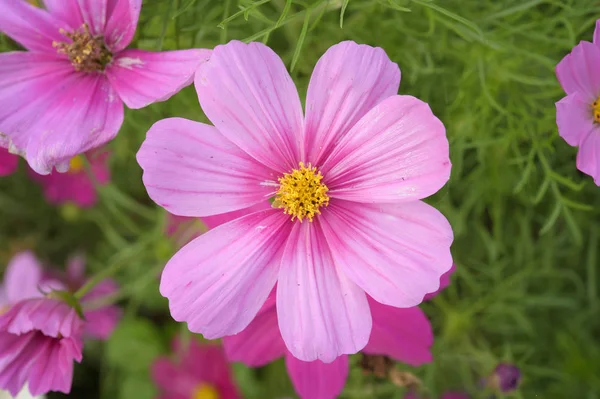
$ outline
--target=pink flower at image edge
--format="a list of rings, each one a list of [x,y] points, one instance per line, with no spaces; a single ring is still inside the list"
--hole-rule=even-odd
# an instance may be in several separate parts
[[[225,399],[239,399],[239,395],[231,377],[228,363],[221,347],[213,344],[199,344],[193,337],[185,350],[178,339],[174,339],[172,343],[172,351],[176,358],[160,357],[153,364],[151,373],[154,381],[161,392],[160,399],[174,399],[203,397]],[[206,396],[200,396],[203,390]]]
[[[596,185],[600,186],[600,74],[596,71],[600,70],[600,20],[597,20],[593,43],[583,41],[573,48],[572,52],[564,57],[556,67],[557,77],[567,96],[556,103],[557,113],[556,117],[559,134],[569,145],[579,147],[576,163],[578,169],[593,178]]]
[[[187,322],[190,330],[211,339],[239,333],[252,321],[276,283],[278,326],[290,352],[299,360],[331,362],[342,354],[356,353],[367,344],[371,331],[371,313],[366,295],[385,305],[404,308],[418,305],[426,294],[438,290],[441,276],[453,265],[449,248],[453,238],[451,227],[440,212],[420,200],[438,191],[448,180],[451,166],[445,128],[426,103],[410,96],[397,95],[401,71],[381,49],[346,41],[330,48],[317,63],[308,88],[305,117],[294,83],[278,56],[264,44],[233,42],[214,48],[211,58],[197,69],[195,84],[201,107],[215,127],[175,117],[157,122],[150,130],[136,158],[144,170],[143,180],[151,198],[172,214],[201,218],[248,208],[276,195],[284,186],[280,179],[295,173],[308,186],[320,191],[319,205],[327,193],[328,206],[320,206],[314,220],[292,221],[290,215],[275,207],[243,216],[206,232],[186,245],[168,262],[162,274],[160,291],[168,300],[173,319]],[[301,209],[311,206],[310,199]]]
[[[32,168],[39,174],[49,174],[55,166],[59,172],[66,172],[72,157],[102,145],[115,137],[123,122],[123,102],[130,108],[140,108],[157,101],[164,101],[190,83],[198,66],[210,56],[210,50],[196,49],[175,51],[153,52],[126,48],[133,38],[137,26],[142,0],[116,0],[108,2],[45,1],[47,9],[35,7],[22,0],[3,1],[0,16],[0,31],[21,44],[27,51],[14,51],[0,54],[0,130],[5,136],[0,144],[24,156]],[[93,49],[88,53],[80,53],[83,47]]]

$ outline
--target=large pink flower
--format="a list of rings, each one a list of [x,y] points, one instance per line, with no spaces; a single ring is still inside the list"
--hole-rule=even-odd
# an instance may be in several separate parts
[[[563,58],[556,68],[557,77],[567,96],[556,103],[557,113],[557,122],[559,134],[569,145],[579,147],[576,164],[579,170],[593,177],[596,185],[600,186],[600,72],[600,20],[597,20],[593,43],[583,41],[573,48],[572,52]]]
[[[296,359],[286,348],[278,328],[276,307],[274,295],[271,295],[255,318],[243,332],[223,339],[226,353],[230,360],[240,361],[249,366],[256,367],[265,365],[284,355],[289,375],[299,396],[304,399],[332,399],[337,397],[345,385],[349,367],[347,355],[342,355],[330,363],[324,363],[319,360],[308,362]],[[363,350],[364,353],[375,355],[385,355],[402,362],[416,366],[432,361],[432,357],[429,349],[433,342],[433,332],[425,314],[417,307],[402,309],[383,305],[369,298],[368,300],[373,320],[373,327],[369,341]]]
[[[73,374],[73,361],[82,361],[82,338],[83,322],[72,307],[60,300],[43,297],[40,285],[42,274],[35,257],[29,253],[23,253],[14,257],[7,269],[2,294],[2,307],[7,311],[0,316],[0,388],[8,390],[13,396],[17,395],[26,384],[33,395],[43,394],[50,391],[70,392]]]
[[[309,84],[305,117],[292,80],[278,56],[264,44],[233,42],[215,48],[210,59],[197,70],[195,83],[201,106],[215,127],[179,118],[158,121],[150,130],[138,154],[146,188],[154,201],[176,215],[202,217],[243,209],[275,196],[274,208],[246,215],[210,230],[185,246],[167,264],[162,275],[160,291],[169,299],[171,314],[178,321],[186,321],[190,329],[210,339],[240,333],[254,318],[277,282],[277,314],[281,335],[291,353],[300,360],[330,362],[342,354],[355,353],[367,344],[371,331],[371,314],[366,294],[382,304],[404,308],[413,307],[438,288],[440,276],[451,267],[452,230],[442,213],[419,200],[438,191],[449,178],[450,168],[448,145],[443,124],[434,116],[427,104],[413,97],[397,95],[400,77],[399,67],[390,61],[382,49],[345,41],[329,49],[318,63]]]
[[[2,144],[24,155],[32,168],[40,174],[47,174],[55,167],[62,172],[67,171],[71,157],[99,146],[115,137],[123,121],[123,103],[132,108],[140,108],[156,101],[165,100],[190,83],[199,64],[210,56],[209,50],[197,49],[156,53],[134,49],[126,50],[134,35],[138,21],[142,0],[44,0],[46,10],[32,6],[24,0],[0,0],[0,30],[24,46],[29,51],[0,54],[0,130],[10,141]]]
[[[40,183],[43,188],[44,194],[48,202],[55,204],[61,204],[73,202],[81,207],[85,208],[93,206],[97,201],[97,193],[94,184],[84,169],[84,164],[80,154],[71,159],[69,171],[65,173],[52,172],[47,175],[41,175],[31,171],[30,175],[32,179]],[[108,166],[108,162],[110,154],[109,150],[91,150],[87,155],[90,163],[91,171],[99,184],[107,184],[110,180],[110,171]]]
[[[172,360],[166,357],[159,357],[152,366],[152,377],[161,392],[160,399],[218,398],[223,399],[238,399],[239,395],[230,375],[229,366],[221,347],[209,344],[200,345],[193,338],[184,352],[179,340],[173,340],[173,351],[178,360]]]
[[[0,177],[9,175],[15,172],[18,166],[18,156],[11,154],[4,148],[0,147]]]

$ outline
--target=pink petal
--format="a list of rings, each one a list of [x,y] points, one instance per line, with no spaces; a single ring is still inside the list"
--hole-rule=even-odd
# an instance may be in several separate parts
[[[136,30],[141,9],[142,4],[142,0],[110,0],[109,14],[104,31],[105,40],[110,49],[114,52],[120,51],[127,47],[133,38]]]
[[[575,92],[556,102],[556,117],[559,134],[570,146],[578,146],[588,136],[589,132],[593,130],[595,126],[591,104],[590,102],[585,100],[579,92]]]
[[[191,394],[197,383],[197,381],[189,376],[185,369],[181,368],[171,360],[165,357],[160,357],[155,360],[151,368],[151,375],[154,382],[162,391],[171,394],[178,394],[187,399]]]
[[[330,363],[324,363],[318,360],[310,362],[305,362],[295,358],[290,353],[285,357],[287,370],[296,391],[301,399],[335,399],[342,391],[345,385],[349,369],[348,356],[340,356]]]
[[[31,331],[41,331],[44,335],[52,337],[66,337],[79,336],[82,330],[83,322],[77,315],[74,309],[62,301],[43,297],[41,298],[23,300],[13,305],[7,312],[0,316],[0,329],[16,335],[27,333]]]
[[[584,173],[593,177],[594,183],[598,186],[600,186],[600,127],[595,127],[581,143],[577,156],[577,168]]]
[[[362,352],[373,355],[384,355],[413,366],[418,366],[433,360],[430,348],[433,343],[433,333],[430,323],[423,311],[417,307],[407,308],[396,308],[381,304],[369,297],[369,303],[373,321],[373,327],[369,341]]]
[[[411,96],[394,96],[388,98],[375,107],[356,124],[348,134],[341,138],[321,168],[331,197],[366,203],[384,202],[385,203],[410,201],[430,196],[439,190],[449,179],[451,166],[449,156],[449,146],[444,126],[432,113],[427,104]]]
[[[410,307],[418,305],[427,293],[434,292],[439,288],[441,276],[452,267],[452,259],[449,248],[453,238],[452,229],[443,215],[431,206],[419,201],[397,205],[379,205],[373,206],[342,201],[337,201],[329,206],[319,219],[321,223],[336,265],[353,281],[377,301],[387,305],[398,307]]]
[[[64,36],[60,34],[59,29],[68,27],[65,23],[57,19],[44,10],[37,7],[35,7],[23,0],[3,0],[0,15],[0,31],[21,44],[28,50],[45,52],[58,58],[56,50],[52,45],[53,41],[61,42],[65,40]],[[0,64],[4,63],[3,59]]]
[[[228,362],[222,347],[214,344],[199,344],[196,340],[191,340],[187,351],[184,355],[181,362],[181,370],[185,370],[195,379],[196,385],[201,382],[210,384],[217,388],[223,399],[238,397],[237,390],[233,384],[232,381]]]
[[[77,29],[84,23],[78,2],[78,0],[42,0],[49,13],[57,19],[67,22],[71,29]],[[64,36],[61,40],[62,41],[66,40]]]
[[[101,340],[105,340],[109,338],[121,318],[122,312],[120,308],[116,306],[105,306],[92,310],[84,311],[84,315],[86,320],[84,333],[86,336]],[[106,297],[117,292],[119,287],[116,282],[110,279],[106,279],[95,286],[87,295],[83,297],[81,302],[84,309],[86,304]]]
[[[204,217],[201,219],[204,224],[210,229],[211,229],[225,223],[243,216],[247,214],[263,210],[267,210],[273,208],[270,202],[265,200],[258,203],[248,208],[217,215]]]
[[[7,149],[0,147],[0,177],[9,175],[13,173],[17,170],[18,164],[18,156],[9,153]]]
[[[305,142],[308,160],[319,166],[335,144],[372,108],[386,98],[397,94],[400,82],[400,71],[397,64],[391,62],[383,49],[366,45],[359,45],[351,41],[346,41],[330,47],[318,62],[312,74],[307,93],[306,110]]]
[[[271,172],[258,163],[221,135],[214,127],[180,118],[169,118],[158,121],[151,127],[137,155],[138,162],[144,171],[143,180],[150,197],[158,204],[174,214],[184,216],[206,216],[223,213],[245,208],[266,200],[273,192],[273,188],[261,184],[266,180],[271,179]]]
[[[247,44],[237,41],[232,41],[227,44],[215,47],[209,61],[203,64],[196,73],[195,84],[202,109],[210,120],[221,133],[257,160],[275,171],[280,175],[298,166],[303,128],[302,108],[296,88],[283,63],[276,53],[263,44],[254,42]]]
[[[277,290],[277,311],[281,334],[289,350],[296,358],[306,361],[321,360],[327,363],[331,362],[340,355],[356,353],[366,345],[371,329],[371,319],[367,301],[364,292],[344,275],[335,264],[324,233],[316,220],[315,222],[294,223],[281,262]]]
[[[595,28],[593,36],[593,43],[597,45],[598,46],[600,46],[600,19],[596,21],[596,23]]]
[[[133,49],[123,51],[117,55],[106,71],[110,83],[127,106],[134,109],[142,108],[154,102],[166,100],[192,82],[194,74],[199,65],[210,58],[211,50],[196,49],[176,51],[154,52]]]
[[[595,100],[600,92],[600,76],[597,72],[600,67],[600,47],[585,41],[583,41],[573,48],[572,52],[563,58],[556,67],[556,72],[558,80],[567,94],[572,94],[578,91],[582,96],[582,98],[590,103]]]
[[[436,296],[442,291],[450,284],[451,276],[454,272],[455,272],[456,268],[455,264],[452,264],[452,267],[440,277],[440,284],[439,288],[435,292],[429,293],[424,297],[424,300],[429,300]]]
[[[239,333],[250,323],[264,303],[276,281],[282,250],[289,231],[289,217],[278,210],[271,210],[254,213],[220,226],[200,236],[181,249],[167,264],[163,272],[160,285],[160,293],[168,298],[172,317],[177,321],[185,321],[192,332],[202,333],[207,339],[211,339]]]
[[[106,23],[107,23],[107,8],[109,2],[114,3],[114,0],[77,0],[82,18],[89,26],[91,32],[97,35],[104,35]]]
[[[287,351],[279,330],[277,319],[277,314],[275,304],[275,296],[270,296],[252,322],[241,332],[235,335],[223,338],[223,345],[226,353],[229,360],[242,362],[246,365],[252,367],[258,367],[263,366],[283,356]]]
[[[40,297],[44,296],[40,291],[39,285],[42,277],[42,268],[39,262],[31,252],[27,251],[18,254],[13,257],[9,263],[5,272],[4,279],[4,285],[9,303],[13,304],[25,299]]]
[[[76,155],[99,146],[113,138],[117,133],[123,121],[123,106],[103,75],[95,74],[76,73],[68,60],[59,60],[40,53],[13,52],[0,54],[0,130],[10,138],[17,149],[26,153],[26,158],[33,169],[39,174],[48,174],[55,165],[63,165]]]
[[[66,270],[66,278],[68,282],[68,285],[76,289],[80,288],[84,284],[85,280],[85,263],[86,261],[84,255],[76,255],[68,259]]]

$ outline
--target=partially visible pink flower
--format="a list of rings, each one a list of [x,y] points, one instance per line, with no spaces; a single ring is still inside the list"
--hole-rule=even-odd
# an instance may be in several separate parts
[[[154,52],[126,48],[134,37],[143,0],[76,1],[72,0],[45,0],[46,9],[37,8],[22,0],[0,0],[0,31],[15,40],[28,50],[0,54],[0,131],[8,137],[9,143],[1,143],[5,147],[10,146],[25,157],[32,168],[39,174],[49,174],[55,166],[59,172],[66,172],[72,157],[102,145],[115,137],[123,122],[123,104],[135,109],[144,107],[154,102],[166,100],[191,82],[198,66],[210,56],[210,50],[197,49],[176,51]]]
[[[0,388],[7,390],[15,397],[27,383],[30,394],[39,395],[51,391],[70,392],[73,374],[73,362],[82,360],[82,337],[83,322],[72,307],[60,300],[46,297],[41,292],[41,282],[42,272],[34,256],[27,252],[15,256],[7,268],[2,291],[3,308],[7,311],[0,316]]]
[[[579,170],[593,177],[596,185],[600,186],[600,75],[598,71],[600,67],[600,20],[597,20],[593,43],[583,41],[573,48],[572,52],[565,56],[556,67],[557,77],[567,96],[556,102],[558,131],[560,135],[569,145],[579,147],[576,164]]]
[[[87,294],[82,297],[80,301],[85,319],[84,332],[85,337],[105,340],[109,338],[119,321],[122,315],[121,309],[115,305],[94,306],[91,310],[89,306],[106,297],[118,292],[118,284],[113,280],[108,278],[95,285]],[[66,270],[65,281],[71,292],[77,291],[87,280],[85,273],[85,261],[83,257],[79,256],[75,256],[69,260]]]
[[[47,201],[53,204],[61,204],[72,202],[84,208],[93,206],[97,201],[97,193],[94,184],[84,169],[85,166],[80,154],[70,159],[70,167],[67,173],[52,172],[47,175],[41,175],[32,170],[30,174],[31,178],[40,183]],[[110,172],[108,164],[110,153],[108,150],[95,150],[88,152],[87,157],[90,163],[91,171],[99,184],[107,184],[110,180]]]
[[[187,348],[183,348],[179,340],[175,339],[172,344],[172,349],[176,359],[161,357],[156,360],[152,367],[152,376],[161,393],[159,399],[215,398],[224,399],[236,399],[240,397],[232,380],[228,363],[221,347],[213,344],[200,344],[192,338]]]
[[[15,172],[18,166],[18,156],[9,153],[7,149],[0,147],[0,177],[9,175]]]
[[[202,108],[214,126],[177,118],[158,121],[150,130],[136,158],[144,170],[143,180],[151,198],[172,214],[200,218],[241,210],[275,197],[274,206],[230,221],[206,232],[185,246],[168,262],[161,276],[160,294],[168,298],[172,318],[187,322],[189,329],[211,339],[239,333],[250,324],[277,283],[277,310],[280,330],[289,350],[300,360],[332,362],[341,354],[356,353],[367,344],[371,331],[371,312],[366,295],[385,305],[401,308],[417,306],[426,294],[438,290],[440,276],[451,268],[452,229],[443,214],[420,200],[438,191],[448,180],[451,167],[445,128],[426,103],[410,96],[397,95],[401,71],[381,49],[346,41],[330,48],[317,63],[309,85],[304,116],[296,88],[281,59],[262,43],[231,42],[215,48],[209,60],[201,65],[196,74],[195,85]]]
[[[342,355],[329,364],[319,361],[305,362],[296,358],[287,350],[278,327],[275,295],[271,295],[256,317],[243,332],[223,338],[223,342],[228,358],[233,361],[240,361],[249,366],[255,367],[262,366],[283,356],[292,382],[299,396],[303,399],[332,399],[337,397],[344,387],[348,373],[348,355]],[[425,314],[417,307],[401,309],[380,304],[372,299],[368,298],[373,324],[371,335],[367,344],[362,352],[371,355],[384,355],[399,361],[415,366],[432,361],[430,347],[433,342],[433,332]]]

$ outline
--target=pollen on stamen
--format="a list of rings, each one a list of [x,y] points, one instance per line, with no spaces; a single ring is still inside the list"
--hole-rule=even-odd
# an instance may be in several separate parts
[[[596,123],[600,123],[600,95],[592,104],[592,109],[594,120]]]
[[[298,169],[293,169],[291,173],[285,173],[278,181],[280,185],[273,203],[274,208],[284,208],[284,213],[292,216],[292,220],[298,219],[301,223],[305,218],[312,222],[315,215],[320,214],[320,207],[329,205],[328,187],[322,182],[323,176],[310,163],[306,166],[301,161]]]
[[[71,43],[54,41],[51,45],[56,48],[58,53],[64,54],[68,56],[75,70],[84,72],[103,71],[107,65],[111,62],[113,56],[106,46],[102,35],[93,35],[87,23],[84,23],[80,28],[72,32],[68,32],[63,29],[58,30],[62,35],[71,40]]]

